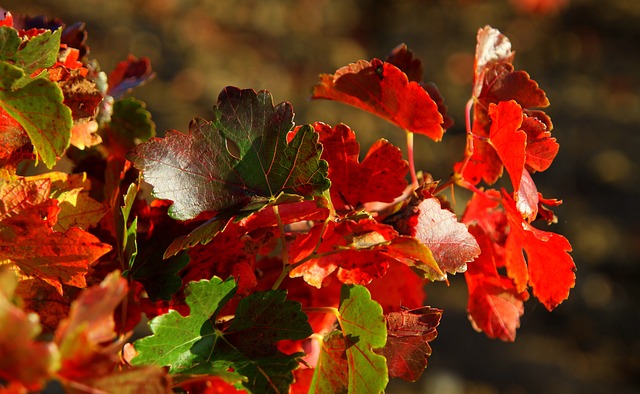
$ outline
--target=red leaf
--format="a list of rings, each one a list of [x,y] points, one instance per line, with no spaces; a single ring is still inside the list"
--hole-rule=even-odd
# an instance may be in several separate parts
[[[150,60],[146,57],[137,58],[130,54],[126,60],[120,62],[113,71],[109,74],[108,79],[109,85],[107,93],[115,98],[119,98],[135,87],[142,84],[156,75],[151,70]]]
[[[473,260],[480,252],[479,246],[464,224],[459,223],[455,214],[445,209],[441,208],[440,203],[436,198],[430,198],[422,201],[418,206],[419,212],[417,225],[415,231],[415,237],[429,247],[435,259],[442,270],[452,274],[465,271],[467,267],[466,263]]]
[[[37,315],[27,313],[13,304],[14,291],[18,283],[17,279],[12,271],[4,269],[0,271],[0,355],[0,379],[22,389],[14,392],[25,392],[29,390],[37,390],[41,389],[45,381],[51,378],[58,366],[59,354],[54,344],[35,340],[41,330]]]
[[[382,307],[385,313],[400,311],[403,308],[413,309],[422,306],[426,295],[424,289],[424,280],[414,273],[409,266],[396,262],[391,262],[387,271],[383,278],[375,279],[365,287],[370,291],[372,299],[378,302]]]
[[[11,172],[6,176],[11,175],[15,172],[17,164],[24,159],[34,158],[33,149],[29,137],[23,127],[0,106],[0,171],[6,171]]]
[[[359,162],[360,148],[354,132],[347,126],[343,124],[336,125],[333,129],[324,123],[317,123],[313,125],[320,136],[320,141],[323,145],[323,152],[321,158],[329,162],[329,169],[328,176],[331,181],[331,199],[334,206],[339,213],[358,209],[363,204],[369,202],[391,202],[403,192],[407,185],[405,177],[408,171],[408,163],[402,159],[402,151],[383,139],[379,140],[370,148],[362,162]]]
[[[522,109],[514,100],[509,101],[504,101],[497,104],[490,104],[488,113],[491,120],[490,133],[490,138],[491,144],[496,151],[502,163],[505,167],[510,176],[512,184],[516,193],[519,189],[525,162],[526,133],[520,129],[523,118]]]
[[[465,276],[469,292],[468,307],[469,319],[476,330],[482,331],[489,337],[511,342],[515,340],[516,330],[520,325],[520,318],[524,312],[524,302],[529,297],[526,291],[518,292],[510,279],[499,275],[496,266],[501,265],[495,261],[501,257],[494,254],[494,245],[486,232],[478,225],[469,228],[470,233],[475,237],[481,247],[482,253],[469,265]]]
[[[572,249],[566,237],[550,232],[546,232],[535,228],[523,219],[512,198],[503,191],[502,203],[505,208],[511,231],[506,242],[506,265],[509,277],[515,281],[517,291],[524,291],[529,284],[532,288],[534,296],[542,302],[548,310],[552,310],[569,296],[569,290],[575,285],[575,265],[569,253]],[[523,252],[527,255],[526,261]]]
[[[67,319],[61,323],[55,333],[55,341],[61,349],[62,367],[58,375],[70,380],[80,380],[109,375],[119,360],[117,354],[123,345],[117,339],[113,314],[115,310],[127,293],[127,283],[117,271],[108,275],[101,284],[84,290],[71,306],[71,310]]]
[[[376,352],[386,357],[389,374],[389,377],[400,378],[413,382],[417,380],[427,366],[427,360],[432,351],[429,342],[435,339],[437,335],[436,328],[439,324],[442,314],[442,310],[429,307],[422,307],[417,309],[394,312],[385,315],[387,326],[387,342],[385,347]]]
[[[374,279],[382,277],[386,273],[390,263],[400,262],[419,272],[421,276],[436,280],[444,280],[444,275],[440,270],[429,249],[413,238],[399,235],[391,226],[377,222],[373,219],[366,218],[356,222],[352,220],[343,220],[337,223],[332,221],[327,223],[326,227],[319,225],[313,227],[309,233],[301,235],[293,242],[289,256],[292,265],[304,259],[308,260],[290,272],[291,277],[303,277],[307,283],[320,288],[324,279],[336,270],[338,279],[346,284],[368,284]],[[313,258],[310,253],[316,253],[318,257]]]
[[[526,165],[530,172],[539,171],[543,171],[549,168],[557,154],[559,149],[559,145],[556,141],[556,138],[552,138],[550,131],[553,127],[547,115],[540,111],[528,111],[530,114],[525,114],[522,125],[522,129],[526,132],[527,136],[526,153]]]
[[[409,81],[419,83],[427,92],[437,105],[438,111],[443,117],[442,129],[448,129],[454,124],[453,119],[447,115],[447,107],[444,103],[444,99],[437,88],[435,84],[429,82],[425,83],[423,80],[423,70],[422,61],[414,56],[414,53],[404,44],[400,44],[395,48],[387,58],[386,62],[393,64],[401,70],[407,75]]]
[[[363,60],[353,63],[338,70],[333,75],[325,74],[320,75],[320,83],[313,87],[312,98],[316,99],[320,98],[333,100],[348,104],[375,114],[395,124],[401,128],[416,133],[426,135],[439,142],[444,132],[442,127],[443,117],[438,111],[437,105],[425,90],[416,82],[409,82],[407,75],[394,65],[374,58],[371,62]]]
[[[473,94],[474,102],[472,133],[477,137],[473,142],[473,153],[463,172],[464,179],[475,185],[483,180],[489,184],[494,184],[502,174],[502,165],[496,151],[486,142],[481,140],[490,136],[491,120],[488,113],[490,105],[506,101],[515,100],[522,108],[547,107],[549,102],[543,90],[523,71],[515,71],[512,62],[514,57],[509,40],[496,29],[487,26],[478,32],[478,43],[476,49],[474,84]],[[456,171],[460,170],[460,163],[456,163]],[[551,144],[545,149],[552,149]],[[539,114],[545,114],[541,111],[535,112]]]
[[[320,225],[313,227],[309,233],[299,236],[292,245],[290,255],[291,263],[295,263],[309,257],[314,250],[322,256],[310,259],[290,272],[291,277],[303,277],[306,282],[316,287],[320,288],[324,279],[338,269],[338,278],[345,284],[368,284],[374,279],[384,275],[388,267],[391,258],[376,250],[376,246],[384,244],[398,236],[397,232],[390,226],[378,223],[372,219],[364,219],[357,222],[350,220],[344,220],[338,223],[330,221],[325,228]],[[320,245],[316,248],[319,241]]]

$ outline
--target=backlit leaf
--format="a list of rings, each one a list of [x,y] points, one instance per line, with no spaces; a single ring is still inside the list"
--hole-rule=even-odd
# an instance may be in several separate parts
[[[419,211],[418,220],[415,230],[415,237],[429,247],[441,270],[453,274],[465,271],[469,262],[479,255],[480,249],[474,237],[470,235],[465,225],[458,222],[456,215],[448,210],[441,208],[440,203],[436,198],[430,198],[422,201],[418,206]]]
[[[526,134],[521,128],[523,118],[522,109],[514,100],[509,101],[503,101],[498,104],[490,104],[488,114],[491,119],[490,136],[490,143],[496,151],[502,163],[509,174],[515,193],[519,191],[520,183],[525,163]]]
[[[80,381],[91,378],[110,374],[119,360],[118,353],[121,346],[116,340],[118,335],[115,331],[114,312],[127,293],[127,283],[120,275],[117,270],[108,275],[100,284],[84,290],[72,304],[68,318],[61,322],[55,333],[55,341],[61,350],[62,366],[58,375],[70,380]]]
[[[71,110],[63,104],[63,96],[61,90],[55,83],[43,78],[35,79],[18,88],[14,84],[26,75],[22,69],[4,62],[0,62],[0,106],[26,130],[37,153],[48,168],[52,168],[56,161],[56,158],[62,155],[70,143],[70,132],[72,125]]]
[[[489,338],[498,338],[504,341],[514,342],[516,335],[516,331],[520,326],[520,318],[524,312],[524,302],[529,298],[526,291],[518,292],[513,281],[498,274],[497,266],[501,266],[505,263],[495,261],[504,257],[504,255],[496,255],[491,239],[480,226],[475,225],[470,227],[470,231],[475,237],[480,245],[482,252],[469,266],[465,276],[469,292],[467,309],[471,323],[476,330],[484,332]]]
[[[332,128],[324,123],[316,123],[314,127],[320,136],[320,141],[323,145],[322,158],[329,163],[329,171],[328,175],[331,182],[331,200],[336,210],[340,212],[355,210],[363,204],[369,202],[391,202],[403,192],[407,185],[405,177],[408,171],[408,163],[402,159],[402,151],[383,139],[379,140],[371,146],[362,162],[359,161],[360,148],[354,132],[346,125],[340,124]]]
[[[220,211],[230,209],[252,212],[258,210],[284,192],[304,196],[319,195],[330,186],[326,177],[327,163],[319,159],[321,152],[321,145],[317,143],[318,136],[310,126],[301,127],[292,141],[287,144],[286,136],[293,126],[293,112],[289,103],[282,103],[274,107],[270,93],[227,87],[220,95],[213,122],[198,120],[192,122],[189,134],[169,130],[164,139],[153,139],[138,146],[129,156],[137,168],[143,170],[145,180],[153,185],[155,197],[174,201],[169,213],[173,218],[184,220],[192,218],[205,211]]]
[[[47,185],[47,180],[35,182],[34,186],[24,187],[19,180],[1,188],[8,191],[10,197],[6,200],[10,207],[10,213],[0,217],[0,260],[8,259],[19,268],[25,275],[42,279],[53,286],[62,294],[62,283],[82,288],[86,286],[85,276],[92,263],[112,248],[108,245],[102,243],[95,236],[77,227],[70,228],[64,232],[57,232],[52,228],[56,223],[59,210],[57,201],[41,197],[37,189],[29,189],[29,187],[38,187],[39,182]],[[35,197],[28,196],[35,191],[37,193]],[[43,200],[40,204],[34,203]]]
[[[504,192],[502,202],[505,208],[511,231],[506,243],[506,265],[508,274],[514,281],[518,292],[524,291],[528,285],[532,287],[533,295],[540,300],[548,310],[552,310],[568,297],[570,289],[575,285],[575,272],[576,268],[572,258],[568,253],[572,250],[570,243],[566,238],[558,234],[537,229],[523,219],[512,198]]]
[[[327,336],[321,345],[321,351],[309,392],[314,393],[341,393],[345,392],[362,393],[378,393],[383,391],[388,382],[388,375],[386,362],[384,357],[375,353],[375,350],[385,346],[387,335],[387,329],[380,305],[371,299],[368,291],[364,287],[355,285],[343,285],[341,293],[341,301],[338,316],[340,331],[335,331]]]
[[[320,75],[320,83],[314,86],[312,93],[312,99],[328,99],[341,102],[359,108],[377,115],[395,124],[404,130],[425,135],[438,142],[442,137],[444,132],[442,127],[443,117],[438,110],[438,106],[421,85],[414,81],[410,82],[406,74],[394,65],[374,58],[371,62],[363,60],[353,63],[338,70],[333,75],[325,74]]]

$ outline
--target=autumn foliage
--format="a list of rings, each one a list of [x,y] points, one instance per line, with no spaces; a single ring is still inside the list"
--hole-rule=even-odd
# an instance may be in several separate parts
[[[453,121],[436,86],[423,80],[422,63],[402,44],[385,59],[361,60],[320,77],[311,98],[338,101],[377,115],[397,126],[407,139],[406,151],[383,139],[362,150],[355,131],[345,124],[294,125],[291,103],[275,104],[270,92],[226,87],[220,94],[210,119],[194,119],[186,131],[169,130],[160,139],[145,105],[127,94],[154,76],[148,59],[130,56],[107,75],[90,59],[84,23],[66,25],[58,20],[5,14],[0,26],[0,392],[17,393],[40,389],[54,379],[70,392],[168,393],[178,389],[189,392],[381,392],[392,377],[416,381],[426,367],[443,310],[424,305],[425,284],[464,274],[469,291],[468,312],[472,327],[492,338],[513,341],[530,294],[551,311],[567,298],[575,280],[571,246],[564,236],[538,228],[557,221],[552,209],[562,201],[542,197],[531,176],[548,168],[559,150],[550,118],[541,110],[549,104],[543,89],[524,71],[515,69],[509,39],[489,26],[478,31],[473,88],[467,110],[466,147],[450,178],[442,181],[414,167],[414,134],[440,141]],[[442,192],[464,188],[473,194],[460,218]],[[145,316],[149,321],[146,336],[132,341],[132,332]],[[510,187],[491,189],[507,171]]]

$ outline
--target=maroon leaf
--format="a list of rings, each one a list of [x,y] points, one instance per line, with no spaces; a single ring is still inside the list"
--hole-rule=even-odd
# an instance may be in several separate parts
[[[432,352],[429,342],[434,340],[438,334],[436,328],[439,324],[442,314],[442,310],[426,306],[417,309],[394,312],[385,315],[387,326],[387,342],[384,348],[376,351],[387,359],[387,364],[390,377],[395,377],[410,381],[416,381],[427,366],[427,361]]]

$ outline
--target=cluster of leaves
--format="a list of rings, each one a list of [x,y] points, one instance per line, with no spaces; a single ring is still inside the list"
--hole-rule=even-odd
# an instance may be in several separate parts
[[[17,392],[40,389],[48,380],[57,379],[68,391],[169,392],[215,392],[243,390],[249,392],[381,392],[392,377],[415,381],[425,368],[443,311],[423,305],[425,283],[447,280],[448,274],[464,273],[469,289],[469,317],[474,327],[492,337],[512,342],[530,290],[550,310],[566,299],[575,279],[569,243],[563,236],[534,228],[533,221],[554,222],[552,208],[561,201],[542,198],[529,174],[547,169],[558,151],[549,117],[538,108],[549,105],[544,93],[525,71],[515,71],[509,40],[490,26],[479,30],[473,92],[468,109],[466,150],[449,181],[438,182],[413,166],[413,133],[439,141],[452,122],[435,84],[424,83],[421,62],[402,44],[385,60],[360,61],[320,77],[311,97],[338,101],[369,111],[397,125],[407,136],[407,162],[401,150],[382,138],[361,158],[355,132],[344,124],[331,126],[321,122],[295,127],[290,103],[274,105],[270,93],[227,87],[220,94],[211,120],[193,119],[187,133],[171,130],[159,139],[145,105],[125,94],[153,76],[148,60],[129,57],[107,75],[89,58],[84,24],[65,25],[59,20],[11,16],[8,12],[0,22],[0,308],[0,391]],[[470,189],[474,196],[459,219],[441,192],[451,187]],[[480,188],[479,183],[494,184],[506,168],[513,191]],[[128,340],[143,316],[150,320],[151,334],[135,341]],[[47,166],[34,175],[32,162]],[[146,185],[153,186],[152,198],[145,193]]]

